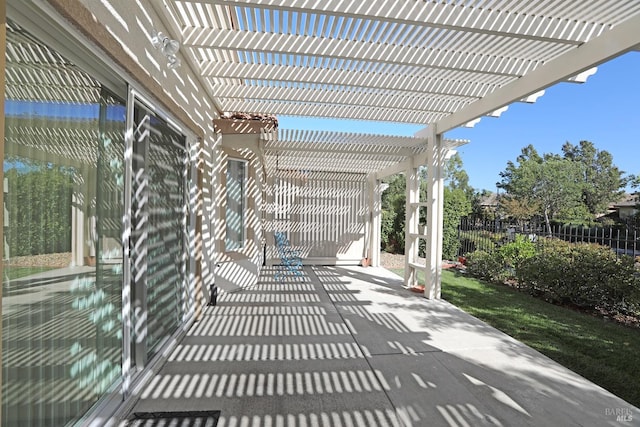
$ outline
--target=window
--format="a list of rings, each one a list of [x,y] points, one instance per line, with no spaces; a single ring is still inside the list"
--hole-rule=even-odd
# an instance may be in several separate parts
[[[241,160],[229,159],[227,164],[226,181],[226,229],[225,250],[228,251],[241,249],[244,247],[245,231],[246,178],[246,161]]]

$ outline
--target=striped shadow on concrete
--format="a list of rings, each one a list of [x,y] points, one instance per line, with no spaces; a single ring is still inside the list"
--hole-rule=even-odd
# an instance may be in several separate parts
[[[127,427],[216,427],[220,416],[220,411],[174,411],[170,412],[137,412],[130,416],[125,425]]]

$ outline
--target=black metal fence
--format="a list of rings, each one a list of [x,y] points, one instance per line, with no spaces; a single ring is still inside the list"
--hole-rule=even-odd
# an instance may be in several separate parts
[[[462,217],[458,229],[458,234],[461,245],[459,252],[460,256],[478,250],[491,251],[502,244],[514,240],[516,235],[524,235],[533,241],[540,237],[550,236],[570,242],[577,242],[596,243],[604,246],[608,246],[619,255],[624,254],[635,257],[640,257],[640,230],[631,226],[607,227],[587,227],[571,225],[552,225],[550,235],[547,231],[544,222],[535,222],[517,223],[500,220],[489,220],[472,217]]]

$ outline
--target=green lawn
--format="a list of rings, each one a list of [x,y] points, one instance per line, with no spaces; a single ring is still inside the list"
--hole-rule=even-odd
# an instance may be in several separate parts
[[[508,287],[490,284],[450,271],[443,271],[442,297],[456,306],[537,350],[577,373],[608,390],[636,406],[640,406],[640,329],[628,327],[569,309],[553,305]],[[403,270],[392,270],[398,274],[403,275]],[[424,276],[419,276],[422,283]]]
[[[10,280],[21,278],[53,269],[53,267],[14,267],[16,266],[8,267],[5,266],[3,270],[6,278]]]

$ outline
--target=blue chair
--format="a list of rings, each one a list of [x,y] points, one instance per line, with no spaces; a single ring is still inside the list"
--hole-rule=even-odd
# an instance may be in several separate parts
[[[302,277],[302,266],[303,268],[302,259],[298,251],[292,249],[288,239],[284,232],[275,232],[275,241],[280,263],[279,268],[275,275],[275,279],[279,281],[284,281],[284,278],[289,274],[295,277]]]

